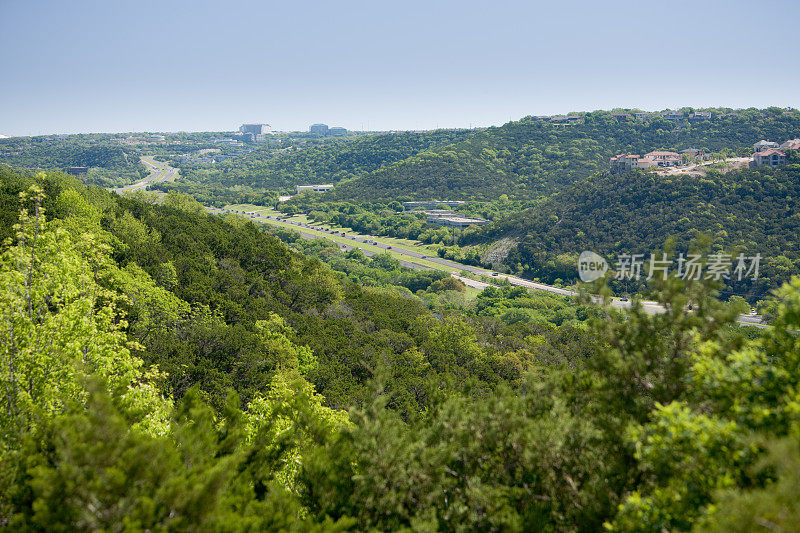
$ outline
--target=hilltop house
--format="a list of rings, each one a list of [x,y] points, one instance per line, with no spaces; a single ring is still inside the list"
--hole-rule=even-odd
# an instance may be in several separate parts
[[[666,167],[677,166],[681,164],[682,159],[679,153],[667,151],[652,151],[643,156],[638,163],[639,168],[648,168],[652,166]]]
[[[677,166],[682,163],[682,158],[680,154],[674,152],[664,151],[652,151],[642,156],[630,154],[620,154],[610,158],[610,173],[627,172],[636,169],[644,169],[656,166],[661,167],[668,167]]]
[[[682,149],[681,154],[688,156],[689,158],[697,160],[697,159],[701,160],[705,159],[706,154],[704,150],[700,149],[692,148],[687,149],[683,150]]]
[[[550,118],[550,122],[555,125],[568,125],[579,124],[583,122],[583,118],[579,116],[569,115],[571,116],[554,116]]]
[[[682,121],[684,118],[684,114],[681,112],[672,111],[669,111],[662,113],[661,116],[666,119],[676,121]]]
[[[778,143],[764,140],[762,140],[754,144],[754,152],[758,153],[759,152],[772,149],[778,149]]]
[[[781,150],[791,149],[800,151],[800,138],[795,138],[797,139],[788,140],[781,144],[779,148]]]
[[[620,154],[610,158],[610,173],[615,173],[628,172],[634,169],[638,168],[639,155],[625,154]]]
[[[704,112],[696,111],[690,114],[688,118],[691,121],[707,120],[711,120],[712,116],[711,112]]]
[[[753,154],[753,159],[750,164],[751,167],[768,166],[774,168],[785,165],[787,160],[786,154],[780,150],[772,149],[767,149]]]

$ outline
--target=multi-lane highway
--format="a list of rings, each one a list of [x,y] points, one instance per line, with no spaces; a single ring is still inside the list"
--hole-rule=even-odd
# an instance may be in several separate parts
[[[460,275],[464,271],[477,275],[505,279],[512,285],[524,287],[570,297],[578,295],[573,290],[530,281],[516,276],[496,272],[478,267],[427,255],[418,251],[394,244],[390,245],[376,240],[374,236],[343,233],[320,226],[314,226],[306,223],[266,215],[256,212],[242,212],[238,214],[249,217],[255,222],[290,228],[299,232],[304,238],[315,239],[327,239],[338,244],[344,250],[358,248],[367,256],[388,252],[397,259],[406,267],[418,269],[435,269],[447,272],[471,287],[482,289],[490,284]],[[150,184],[176,179],[179,171],[165,163],[159,162],[150,157],[142,157],[142,161],[150,171],[150,175],[137,183],[113,190],[118,193],[130,192],[144,189]],[[761,316],[754,314],[740,316],[738,320],[741,324],[763,326]],[[664,308],[656,302],[648,301],[640,301],[647,313],[664,313]],[[612,299],[612,306],[620,308],[629,308],[631,303],[626,299]],[[219,214],[232,212],[228,209],[206,207],[210,213]]]
[[[433,256],[429,256],[397,245],[390,245],[376,241],[374,237],[367,235],[342,234],[337,231],[296,221],[265,215],[255,212],[243,212],[242,215],[251,218],[254,222],[292,228],[306,238],[323,238],[339,244],[342,249],[359,248],[366,256],[388,251],[405,265],[412,268],[425,269],[436,268],[450,273],[469,286],[482,289],[490,284],[458,275],[462,270],[477,275],[506,279],[512,285],[550,292],[564,296],[578,296],[575,291],[568,289],[530,281],[516,276],[499,273],[482,268],[463,264]],[[740,315],[738,320],[741,324],[763,326],[761,316],[754,314]],[[665,310],[659,303],[651,301],[639,301],[647,313],[661,313]],[[611,305],[620,308],[629,308],[631,304],[630,300],[614,298]],[[229,211],[215,208],[207,208],[212,212],[220,213]]]
[[[120,194],[146,189],[147,186],[153,183],[160,183],[166,181],[170,181],[176,178],[179,174],[179,170],[164,163],[157,161],[150,156],[144,156],[140,159],[150,173],[146,178],[136,183],[112,190]]]

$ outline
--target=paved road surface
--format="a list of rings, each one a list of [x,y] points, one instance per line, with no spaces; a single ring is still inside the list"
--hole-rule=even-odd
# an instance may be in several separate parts
[[[390,249],[396,253],[407,257],[408,261],[400,261],[405,266],[417,269],[428,269],[432,267],[413,263],[414,259],[423,259],[428,262],[437,264],[470,287],[482,289],[488,287],[487,283],[456,275],[463,270],[478,275],[507,279],[510,284],[553,293],[565,296],[577,296],[576,292],[571,290],[530,281],[519,277],[495,272],[478,267],[462,264],[433,256],[427,256],[418,252],[395,245],[390,246],[380,243],[371,246],[379,248]],[[325,238],[330,234],[310,225],[295,221],[285,220],[253,213],[244,213],[256,222],[276,225],[280,223],[290,225],[304,237],[312,239]],[[738,320],[739,324],[763,326],[760,315],[741,315]],[[640,301],[646,313],[664,313],[664,309],[659,303],[651,301]],[[627,300],[613,299],[611,305],[618,308],[630,308],[631,302]],[[363,253],[368,256],[374,255],[376,252],[362,248]],[[215,208],[207,208],[210,212],[219,213],[227,211]],[[363,235],[359,239],[375,240],[371,236]],[[339,245],[344,249],[353,249],[353,245]]]
[[[112,190],[115,193],[122,194],[139,190],[144,190],[149,185],[153,183],[160,183],[166,181],[170,181],[176,178],[179,174],[179,170],[164,163],[155,160],[149,156],[144,156],[140,158],[142,162],[148,169],[151,175],[136,183]]]

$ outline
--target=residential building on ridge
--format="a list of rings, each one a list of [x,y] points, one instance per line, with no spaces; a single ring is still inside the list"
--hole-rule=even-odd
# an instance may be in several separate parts
[[[682,112],[672,111],[667,111],[663,113],[662,112],[661,116],[666,119],[676,121],[682,121],[685,117],[683,113]]]
[[[768,149],[766,150],[758,151],[753,154],[753,159],[750,164],[751,167],[768,166],[774,168],[785,165],[787,161],[787,158],[785,153],[779,150],[773,149]]]
[[[628,172],[634,169],[644,169],[656,166],[661,167],[669,167],[681,165],[682,159],[680,154],[674,152],[664,151],[652,151],[642,156],[631,154],[620,154],[610,158],[610,173]]]
[[[610,158],[610,172],[615,173],[628,172],[634,169],[638,168],[639,155],[625,154],[620,154]]]
[[[679,153],[667,151],[652,151],[644,155],[639,162],[639,168],[647,168],[651,166],[668,167],[681,165],[682,159]]]
[[[779,147],[778,143],[764,140],[761,140],[754,144],[754,152],[760,152],[766,150],[772,149],[776,149]]]
[[[570,115],[568,116],[554,116],[550,117],[550,122],[555,125],[570,125],[579,124],[583,122],[583,118],[579,116]]]
[[[703,112],[698,111],[691,113],[688,117],[690,121],[711,120],[712,116],[711,112]]]
[[[682,150],[681,153],[693,159],[705,159],[706,154],[704,150],[700,149],[692,148],[687,148],[689,149]]]

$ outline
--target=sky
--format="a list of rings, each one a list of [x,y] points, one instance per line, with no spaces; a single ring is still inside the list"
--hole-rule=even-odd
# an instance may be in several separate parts
[[[653,110],[684,107],[800,107],[800,54],[796,53],[800,4],[797,0],[598,1],[594,0],[463,1],[274,1],[136,0],[96,1],[0,0],[0,135],[28,135],[89,132],[170,131],[231,131],[247,121],[269,123],[277,131],[303,131],[316,121],[355,130],[398,130],[499,125],[529,115],[545,115],[620,107]]]

